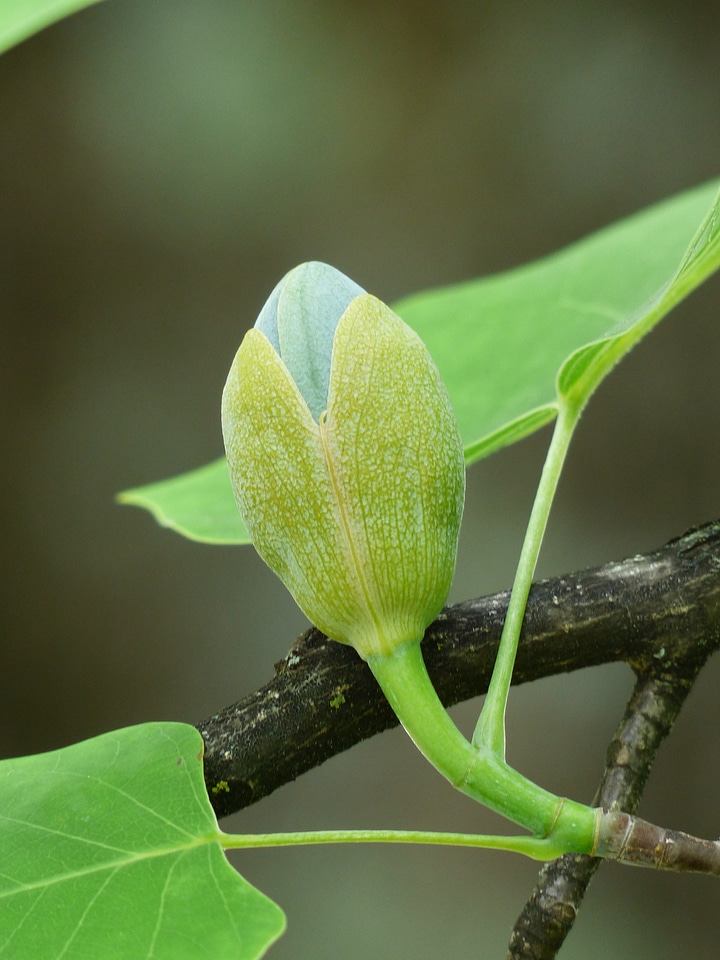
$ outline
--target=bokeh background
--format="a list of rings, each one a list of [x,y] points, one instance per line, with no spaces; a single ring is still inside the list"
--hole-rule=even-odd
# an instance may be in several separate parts
[[[232,355],[275,282],[297,261],[327,259],[383,299],[500,270],[540,257],[626,214],[720,173],[720,6],[697,2],[382,3],[377,0],[109,0],[39,34],[0,59],[0,435],[2,442],[0,751],[8,756],[50,749],[126,724],[155,719],[199,720],[262,684],[306,622],[250,549],[199,546],[155,526],[149,515],[114,503],[116,491],[200,466],[220,454],[219,397]],[[688,527],[718,516],[720,466],[719,283],[715,278],[683,304],[610,376],[585,414],[563,479],[539,573],[547,576],[654,548]],[[248,852],[233,859],[249,879],[280,901],[289,914],[289,931],[271,955],[281,958],[390,957],[423,960],[504,956],[508,932],[536,876],[533,864],[504,854],[385,847]],[[223,825],[240,830],[387,826],[486,831],[503,827],[445,786],[397,731],[363,744]],[[563,958],[716,958],[718,885],[609,866],[600,871]],[[630,670],[616,665],[515,690],[509,720],[510,760],[553,790],[589,801],[602,768],[604,749],[631,686]],[[544,432],[472,468],[455,600],[509,586],[548,435]],[[710,664],[659,760],[641,811],[650,819],[717,836],[719,668]],[[479,704],[457,708],[458,722],[471,729]]]

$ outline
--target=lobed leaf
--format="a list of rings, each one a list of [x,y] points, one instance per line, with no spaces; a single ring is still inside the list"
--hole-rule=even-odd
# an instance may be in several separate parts
[[[5,960],[96,960],[101,957],[120,960],[254,960],[262,955],[284,930],[284,917],[279,907],[243,879],[227,862],[220,843],[220,832],[205,789],[202,768],[202,738],[192,726],[176,723],[151,723],[115,731],[59,751],[0,762],[0,830],[2,861],[0,868],[0,959]]]
[[[499,275],[412,295],[393,307],[422,337],[439,368],[456,412],[468,464],[524,437],[555,418],[561,402],[584,403],[612,366],[685,296],[720,266],[720,203],[717,180],[672,198],[604,229],[544,259]],[[234,496],[221,460],[198,472],[125,492],[120,500],[149,508],[166,524],[192,539],[221,543],[250,542],[239,518],[234,516]]]

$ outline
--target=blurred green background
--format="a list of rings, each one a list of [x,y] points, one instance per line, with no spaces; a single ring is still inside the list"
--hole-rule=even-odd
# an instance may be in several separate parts
[[[326,259],[383,299],[508,268],[543,255],[639,208],[720,173],[720,6],[708,3],[528,3],[181,0],[109,0],[35,36],[0,59],[0,426],[2,441],[0,751],[6,756],[50,749],[122,725],[152,719],[199,720],[263,684],[306,622],[251,549],[198,546],[156,527],[148,515],[113,503],[116,491],[199,466],[222,453],[218,401],[231,357],[272,287],[288,268],[306,259]],[[550,575],[644,551],[717,514],[720,467],[719,282],[715,278],[672,314],[608,379],[583,419],[560,490],[539,572]],[[277,958],[388,957],[421,960],[503,957],[511,925],[534,881],[535,865],[510,855],[436,850],[340,848],[244,853],[233,861],[289,913],[289,931],[271,955]],[[503,827],[445,786],[397,730],[360,746],[223,825],[237,830],[383,826],[486,831]],[[674,878],[609,866],[600,871],[563,958],[716,958],[717,884],[702,878]],[[509,718],[509,759],[549,788],[589,801],[602,768],[606,745],[632,683],[630,669],[616,665],[515,690]],[[454,600],[508,587],[548,436],[545,432],[472,468]],[[719,669],[710,664],[659,760],[641,812],[665,824],[717,836]],[[457,708],[458,721],[471,730],[479,705]]]

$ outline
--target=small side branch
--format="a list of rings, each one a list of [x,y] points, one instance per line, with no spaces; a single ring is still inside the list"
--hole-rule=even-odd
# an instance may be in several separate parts
[[[632,815],[619,811],[609,811],[606,816],[609,837],[605,838],[602,831],[597,851],[604,859],[614,859],[626,864],[676,872],[699,873],[720,877],[720,842],[701,839],[681,831],[659,827]]]
[[[704,660],[699,660],[686,649],[685,654],[667,664],[669,670],[658,676],[649,671],[639,675],[623,717],[608,748],[605,770],[593,804],[611,811],[628,811],[614,816],[625,818],[636,810],[658,749],[671,730]],[[507,960],[554,960],[572,927],[588,886],[602,860],[591,856],[566,855],[543,866],[536,885],[516,923],[511,936]],[[707,842],[688,838],[691,848],[697,842],[705,849]]]

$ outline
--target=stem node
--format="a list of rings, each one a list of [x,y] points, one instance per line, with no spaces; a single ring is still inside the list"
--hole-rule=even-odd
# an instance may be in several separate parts
[[[720,842],[701,839],[683,832],[659,827],[633,815],[617,811],[604,811],[600,819],[597,844],[595,854],[602,857],[631,865],[678,872],[692,872],[720,876]]]

